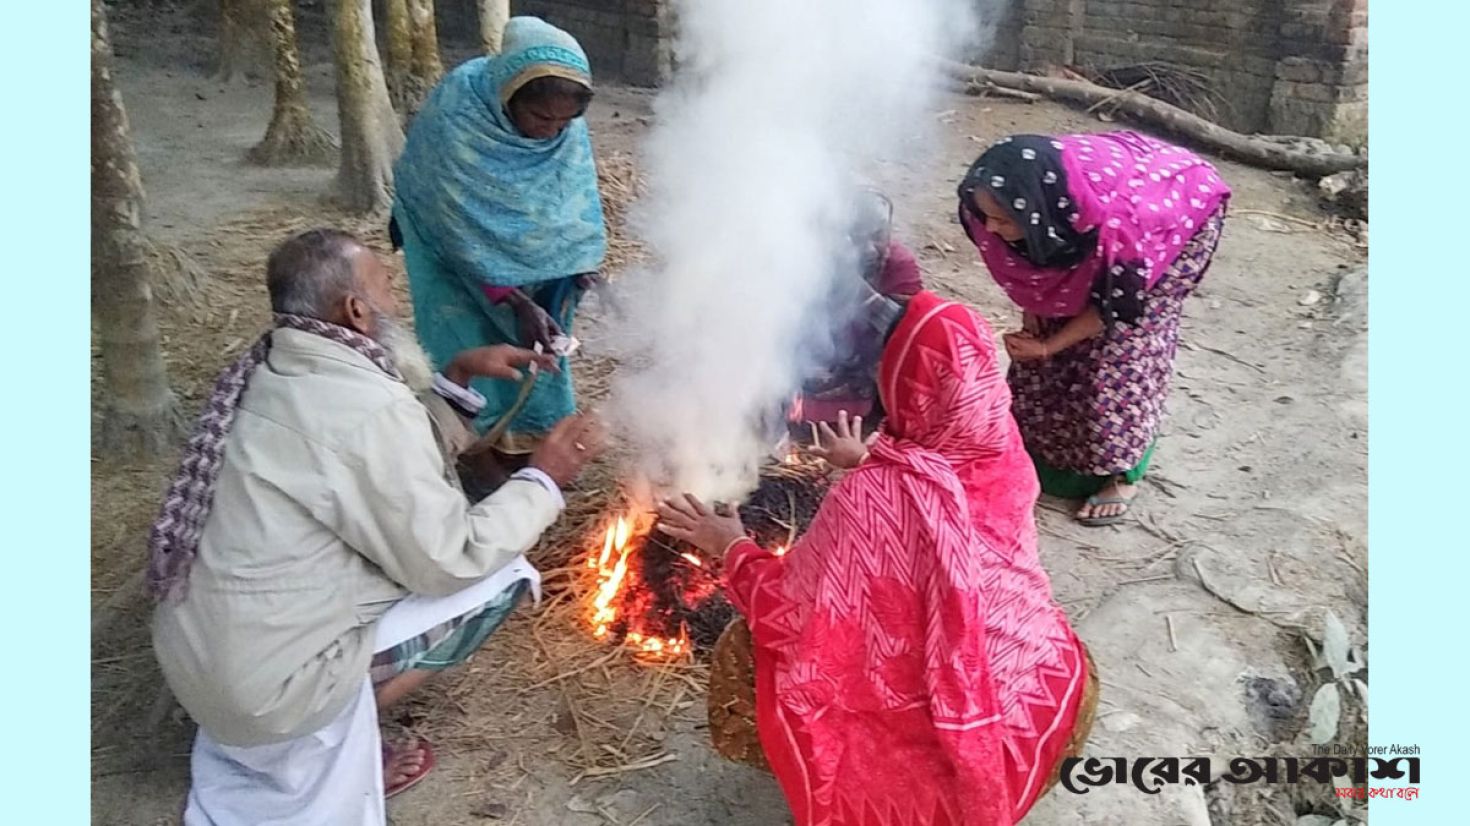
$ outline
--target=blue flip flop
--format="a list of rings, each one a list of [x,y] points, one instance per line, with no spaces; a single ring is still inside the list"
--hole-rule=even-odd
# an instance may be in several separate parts
[[[1112,525],[1122,522],[1131,510],[1131,504],[1134,497],[1121,497],[1117,496],[1103,497],[1094,494],[1086,499],[1086,504],[1094,508],[1101,505],[1122,505],[1123,509],[1120,513],[1099,517],[1077,517],[1077,521],[1084,526],[1093,527],[1100,527]]]

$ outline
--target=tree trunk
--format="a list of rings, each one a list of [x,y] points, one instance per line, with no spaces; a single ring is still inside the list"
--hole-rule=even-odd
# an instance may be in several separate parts
[[[103,450],[154,455],[164,452],[185,431],[176,399],[168,383],[150,280],[149,244],[140,229],[144,194],[123,102],[112,78],[113,54],[102,0],[92,0],[91,132],[92,136],[92,308],[101,354],[104,391],[101,442]]]
[[[219,0],[218,41],[219,49],[215,74],[219,81],[229,83],[248,77],[259,77],[264,75],[267,48],[263,30],[264,19],[261,13],[261,0]]]
[[[407,0],[412,23],[412,73],[424,90],[431,89],[438,81],[444,72],[440,58],[434,4],[434,0]]]
[[[477,0],[478,15],[483,53],[490,55],[499,55],[502,49],[504,31],[510,16],[510,0]]]
[[[315,164],[328,162],[337,148],[332,136],[316,125],[311,115],[301,65],[292,4],[292,0],[265,0],[274,53],[275,99],[272,119],[262,142],[251,149],[247,156],[251,162],[262,165]]]
[[[413,47],[412,26],[409,9],[409,0],[386,0],[387,82],[391,99],[395,108],[406,116],[410,109],[417,106],[409,106],[410,98],[411,76],[413,68]]]
[[[963,82],[982,86],[986,84],[1040,94],[1052,99],[1091,106],[1109,105],[1138,120],[1164,128],[1239,161],[1266,169],[1289,171],[1305,176],[1318,178],[1339,172],[1366,167],[1368,162],[1365,156],[1332,153],[1314,154],[1291,150],[1279,144],[1249,137],[1224,128],[1177,107],[1134,91],[1112,89],[1084,81],[1053,78],[993,70],[946,61],[941,64],[949,75]]]
[[[392,191],[392,164],[403,147],[404,136],[391,103],[377,50],[372,15],[372,0],[334,0],[334,37],[341,144],[338,190],[346,208],[359,213],[377,212],[390,206]]]
[[[399,38],[406,36],[407,57],[402,74],[395,79],[390,77],[390,86],[397,85],[393,93],[393,101],[406,125],[412,119],[444,72],[439,53],[433,0],[388,0],[390,15],[394,12],[394,5],[402,5],[407,11],[406,30],[396,36],[390,27],[388,42],[390,53],[390,73],[394,70],[395,62],[402,57],[405,42]],[[394,18],[390,16],[389,25],[393,26]]]

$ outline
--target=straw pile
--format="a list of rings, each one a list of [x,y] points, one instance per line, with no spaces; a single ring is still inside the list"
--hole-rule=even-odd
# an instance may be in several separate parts
[[[600,155],[598,159],[598,174],[609,238],[605,269],[611,273],[618,273],[631,265],[636,266],[647,261],[646,249],[633,236],[628,227],[628,208],[645,190],[646,182],[639,173],[635,161],[629,153],[616,151]]]

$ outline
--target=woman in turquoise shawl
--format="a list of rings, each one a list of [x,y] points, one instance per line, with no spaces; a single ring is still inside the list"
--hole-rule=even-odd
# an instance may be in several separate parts
[[[606,233],[589,133],[583,115],[592,95],[589,61],[572,36],[537,18],[516,17],[505,28],[503,54],[469,60],[442,78],[412,122],[405,150],[395,168],[396,196],[389,230],[405,255],[417,333],[438,369],[467,347],[505,343],[552,348],[552,338],[569,330],[581,294],[592,285],[606,252]],[[504,456],[524,456],[555,423],[575,410],[568,360],[562,357],[559,371],[537,375],[522,405],[492,447]],[[514,407],[521,390],[514,382],[478,381],[473,385],[489,402],[475,424],[482,435]]]

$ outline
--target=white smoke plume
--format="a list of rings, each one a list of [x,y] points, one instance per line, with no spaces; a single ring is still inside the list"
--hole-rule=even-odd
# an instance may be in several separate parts
[[[618,427],[638,447],[643,477],[664,490],[691,492],[707,500],[739,500],[756,485],[758,465],[775,446],[770,423],[822,355],[821,334],[840,323],[826,306],[832,290],[855,278],[845,231],[856,187],[880,177],[882,164],[925,150],[926,133],[935,123],[932,106],[942,83],[934,59],[960,55],[973,41],[973,4],[965,0],[681,0],[677,3],[679,72],[657,103],[655,124],[644,153],[650,192],[638,205],[634,220],[659,263],[629,279],[636,357],[616,386],[612,412]]]

